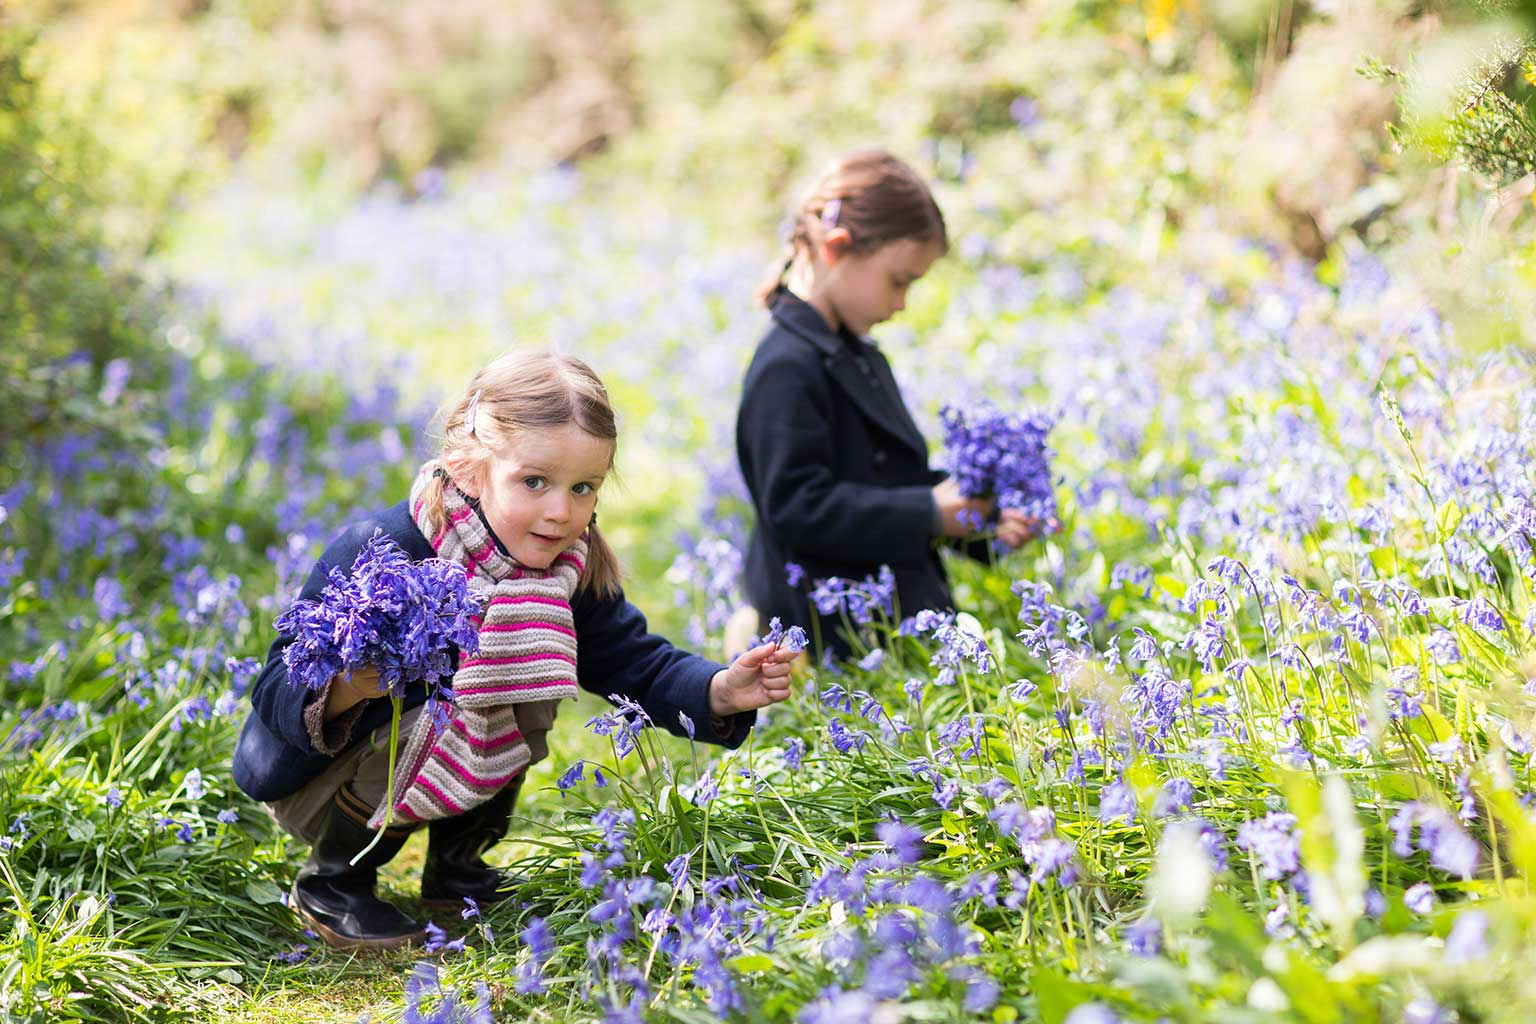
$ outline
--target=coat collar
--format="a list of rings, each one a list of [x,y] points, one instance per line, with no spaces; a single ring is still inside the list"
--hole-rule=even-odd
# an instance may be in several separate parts
[[[814,344],[826,357],[837,357],[856,351],[852,346],[859,340],[848,331],[834,331],[815,308],[781,285],[770,300],[770,313],[778,323]]]
[[[900,396],[899,389],[888,363],[871,340],[861,338],[845,330],[834,332],[814,308],[781,286],[771,301],[770,310],[774,321],[813,344],[821,355],[823,367],[865,417],[908,446],[927,461],[927,445]]]

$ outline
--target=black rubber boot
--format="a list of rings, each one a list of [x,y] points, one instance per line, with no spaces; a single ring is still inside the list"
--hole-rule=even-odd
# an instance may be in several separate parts
[[[505,873],[487,864],[481,855],[505,835],[526,773],[522,773],[487,801],[458,816],[431,821],[428,826],[429,842],[422,874],[421,895],[423,906],[432,909],[464,909],[464,897],[472,898],[478,905],[485,906],[502,901],[510,894],[503,889],[512,881]]]
[[[375,831],[366,825],[371,809],[354,795],[349,786],[343,786],[338,792],[313,847],[309,862],[300,870],[292,889],[292,904],[297,914],[328,945],[336,949],[393,948],[424,939],[424,928],[393,905],[375,896],[378,868],[394,858],[414,828],[388,828],[370,851],[353,866],[351,859],[374,839]]]

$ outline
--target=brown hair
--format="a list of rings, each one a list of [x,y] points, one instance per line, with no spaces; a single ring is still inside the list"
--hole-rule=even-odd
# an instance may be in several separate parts
[[[589,435],[616,443],[616,420],[605,386],[587,364],[573,357],[552,354],[515,352],[501,356],[477,373],[462,396],[440,409],[436,422],[441,443],[439,461],[457,481],[480,474],[495,453],[519,433],[573,423]],[[621,573],[617,558],[600,533],[595,518],[587,529],[588,557],[578,588],[592,587],[602,597],[613,597],[619,592]],[[423,494],[427,518],[434,533],[445,524],[442,478],[434,475]],[[465,422],[472,400],[476,408],[474,427]]]
[[[754,295],[758,304],[766,306],[798,255],[810,252],[828,230],[843,227],[851,234],[850,253],[867,255],[892,242],[905,240],[934,241],[947,252],[948,238],[944,218],[926,183],[909,165],[883,149],[864,149],[845,154],[833,162],[804,196],[795,215],[787,243],[788,251],[782,261],[777,261]]]

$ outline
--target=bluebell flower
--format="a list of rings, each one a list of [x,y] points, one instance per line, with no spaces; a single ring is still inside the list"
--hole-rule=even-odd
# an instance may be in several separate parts
[[[997,799],[1005,794],[1012,788],[1012,784],[1002,777],[994,777],[979,785],[978,789],[981,794],[989,799]]]
[[[1299,843],[1294,831],[1297,820],[1295,814],[1272,812],[1262,818],[1244,822],[1238,829],[1237,847],[1250,851],[1258,858],[1262,877],[1271,880],[1278,880],[1299,870]]]
[[[1479,595],[1467,602],[1453,597],[1452,602],[1457,609],[1458,617],[1465,623],[1485,632],[1504,632],[1505,624],[1501,614],[1487,599]]]
[[[568,790],[584,778],[584,760],[577,760],[557,779],[557,788],[562,792]]]
[[[939,413],[944,433],[944,461],[964,497],[995,497],[999,508],[1021,510],[1026,514],[1044,520],[1055,516],[1054,483],[1046,440],[1055,419],[1037,411],[1010,417],[985,404],[964,411],[947,405]]]
[[[681,888],[687,881],[691,856],[685,853],[679,855],[665,865],[665,869],[672,884],[676,888]]]
[[[1161,923],[1155,918],[1148,916],[1139,919],[1126,927],[1123,931],[1127,948],[1137,956],[1148,958],[1155,956],[1162,951],[1163,933]]]
[[[1408,909],[1419,914],[1428,914],[1433,909],[1434,901],[1434,890],[1427,882],[1419,882],[1409,887],[1404,893],[1404,902]]]
[[[327,584],[315,600],[299,600],[276,620],[277,630],[294,638],[282,654],[290,682],[317,690],[334,676],[366,666],[377,669],[384,687],[395,691],[406,682],[420,680],[432,683],[452,677],[454,652],[472,653],[478,647],[478,631],[473,618],[480,613],[480,600],[469,588],[463,566],[436,558],[415,563],[380,529],[359,552],[349,575],[332,566],[327,569]]]
[[[827,729],[828,736],[835,748],[841,753],[846,754],[852,751],[861,751],[869,735],[860,730],[851,730],[847,728],[836,718],[828,722]]]
[[[1431,862],[1437,868],[1469,879],[1476,870],[1480,857],[1480,849],[1476,840],[1464,830],[1454,817],[1440,807],[1420,802],[1410,802],[1403,805],[1388,823],[1394,834],[1393,850],[1398,856],[1409,857],[1415,849],[1429,853]],[[1418,834],[1416,844],[1413,837],[1415,828]]]
[[[1489,945],[1487,937],[1488,921],[1486,913],[1476,909],[1467,909],[1458,913],[1445,943],[1443,958],[1447,964],[1454,965],[1481,961],[1488,955]]]
[[[786,742],[784,750],[784,763],[792,771],[798,771],[801,767],[806,750],[806,745],[804,741],[798,738],[792,738]]]
[[[1128,823],[1134,821],[1137,809],[1134,795],[1130,787],[1122,780],[1117,780],[1102,788],[1100,795],[1099,819],[1107,824],[1119,820],[1123,820]]]
[[[805,570],[798,564],[794,562],[785,562],[786,581],[789,586],[794,587],[798,587],[805,577]]]
[[[786,630],[782,646],[789,651],[797,653],[806,649],[809,645],[810,641],[804,629],[796,624]]]
[[[423,947],[426,952],[433,953],[445,950],[452,952],[462,952],[466,944],[465,938],[461,937],[451,941],[447,939],[445,930],[429,920],[423,927],[428,935]]]
[[[1154,802],[1154,814],[1159,817],[1166,817],[1191,808],[1195,798],[1193,787],[1189,780],[1181,777],[1176,777],[1165,783]]]
[[[239,817],[236,810],[231,808],[220,811],[217,816],[218,821],[225,824],[232,824],[238,821]]]
[[[905,864],[912,864],[922,859],[924,838],[921,830],[905,825],[898,820],[893,819],[879,823],[876,827],[876,833],[879,839],[889,847],[899,862]]]

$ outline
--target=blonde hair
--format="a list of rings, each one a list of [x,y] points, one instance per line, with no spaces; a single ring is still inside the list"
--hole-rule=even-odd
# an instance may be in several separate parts
[[[512,352],[499,357],[477,373],[462,396],[442,407],[438,414],[439,461],[455,480],[480,477],[495,453],[521,433],[572,424],[594,437],[616,443],[616,419],[605,386],[586,363],[573,357],[546,353]],[[588,555],[578,589],[591,587],[603,598],[618,595],[622,576],[617,558],[598,530],[595,516],[587,531]],[[425,514],[434,533],[447,522],[443,502],[444,479],[435,475],[424,491]],[[473,425],[466,421],[472,403],[475,408]]]
[[[799,253],[808,252],[833,228],[844,227],[851,236],[849,253],[867,255],[890,243],[904,240],[933,241],[945,252],[949,243],[943,215],[925,182],[912,167],[884,149],[862,149],[845,154],[834,161],[803,196],[793,220],[785,257],[775,264],[754,295],[759,305],[768,305]]]

